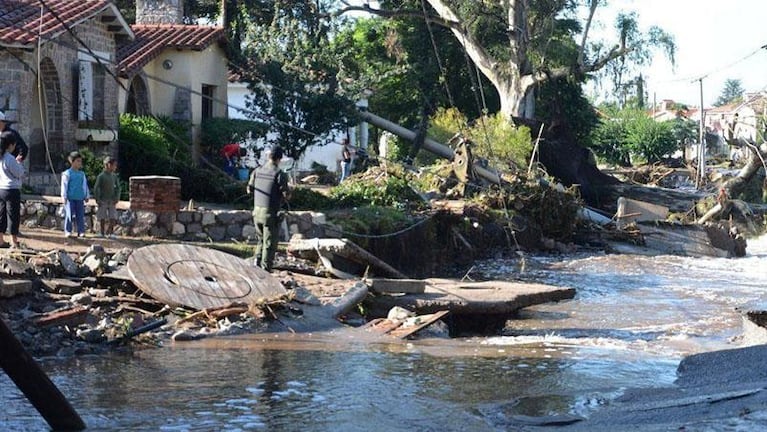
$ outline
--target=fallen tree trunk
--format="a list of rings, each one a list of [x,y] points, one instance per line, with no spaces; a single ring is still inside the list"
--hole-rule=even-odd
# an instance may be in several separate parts
[[[688,211],[695,206],[696,201],[704,198],[710,194],[698,192],[688,192],[679,190],[645,186],[624,184],[603,185],[595,188],[598,198],[599,203],[598,208],[613,214],[617,211],[617,204],[618,198],[623,197],[640,201],[648,202],[666,207],[672,212],[678,213]]]
[[[746,165],[740,171],[737,176],[725,182],[722,187],[728,197],[736,197],[742,193],[747,185],[756,175],[760,168],[765,167],[765,160],[767,157],[767,143],[764,143],[757,147],[757,145],[751,141],[742,138],[738,138],[738,143],[745,148],[747,148],[749,156]]]

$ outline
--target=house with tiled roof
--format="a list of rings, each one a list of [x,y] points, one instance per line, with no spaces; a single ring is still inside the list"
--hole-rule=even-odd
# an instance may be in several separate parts
[[[226,37],[222,27],[183,24],[183,0],[137,0],[136,5],[137,24],[130,26],[135,38],[120,45],[117,54],[119,64],[118,74],[123,85],[120,91],[120,112],[144,115],[167,116],[190,125],[191,141],[198,144],[201,122],[208,118],[227,117],[227,58],[225,49]]]
[[[132,40],[134,34],[115,5],[107,0],[0,0],[0,71],[0,109],[12,120],[17,121],[14,125],[29,146],[30,152],[27,162],[31,171],[49,171],[53,177],[66,166],[65,155],[71,151],[87,145],[98,154],[116,154],[117,138],[119,123],[115,54],[118,42]]]

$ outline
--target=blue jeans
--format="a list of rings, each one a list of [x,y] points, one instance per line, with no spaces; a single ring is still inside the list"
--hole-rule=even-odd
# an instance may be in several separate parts
[[[85,234],[85,226],[84,222],[85,216],[84,200],[66,200],[64,208],[65,210],[65,214],[64,229],[65,233],[73,233],[73,217],[75,218],[74,222],[77,226],[77,230],[78,234]]]
[[[341,174],[339,182],[342,182],[343,180],[351,175],[351,161],[347,162],[343,161],[341,163]]]

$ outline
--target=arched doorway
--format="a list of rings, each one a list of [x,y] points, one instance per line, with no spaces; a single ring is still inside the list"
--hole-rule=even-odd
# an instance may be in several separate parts
[[[42,127],[35,127],[32,131],[29,144],[30,150],[30,171],[51,171],[48,156],[49,152],[54,165],[54,169],[58,171],[59,160],[64,148],[63,120],[63,111],[60,78],[55,65],[51,59],[46,57],[40,62],[40,76],[43,88],[41,114],[40,118],[44,119]],[[32,105],[38,105],[36,100]]]
[[[132,78],[129,88],[126,104],[126,111],[124,112],[137,115],[146,115],[150,114],[150,110],[148,93],[148,89],[143,77],[137,75]]]

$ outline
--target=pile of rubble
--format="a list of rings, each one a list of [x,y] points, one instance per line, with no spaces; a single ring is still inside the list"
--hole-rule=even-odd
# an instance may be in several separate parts
[[[161,344],[165,340],[190,340],[213,334],[229,334],[263,330],[290,298],[256,305],[234,304],[213,310],[194,310],[189,308],[172,306],[155,300],[136,288],[126,270],[125,266],[133,250],[127,247],[109,255],[100,245],[92,245],[85,253],[79,254],[58,250],[43,252],[28,250],[14,250],[0,257],[0,316],[32,356],[68,355],[96,353],[124,345],[128,340],[138,342],[133,346],[148,346]],[[284,284],[290,287],[297,285],[286,274]]]

